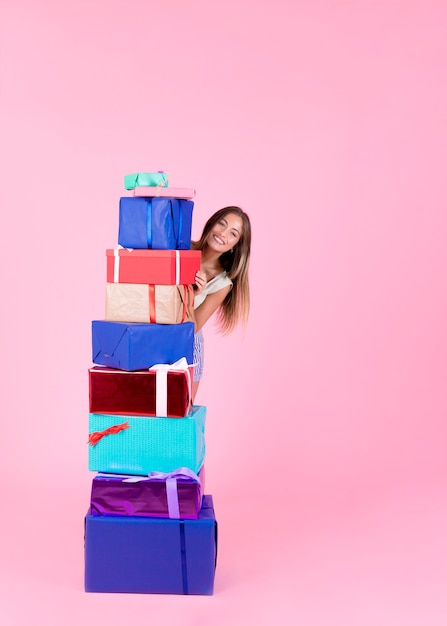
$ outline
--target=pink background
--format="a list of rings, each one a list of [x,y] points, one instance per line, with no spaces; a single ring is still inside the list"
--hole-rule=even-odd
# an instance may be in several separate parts
[[[10,626],[25,624],[250,624],[374,626],[445,625],[447,620],[446,457],[447,291],[446,284],[447,12],[446,2],[250,0],[145,0],[0,0],[0,136],[2,193],[1,418],[2,531],[0,537],[0,623]],[[104,316],[105,249],[117,245],[118,202],[126,172],[167,170],[171,185],[197,188],[193,233],[197,237],[207,216],[223,205],[237,203],[251,215],[253,227],[252,312],[248,331],[223,338],[207,325],[206,373],[197,401],[207,406],[207,491],[213,493],[220,532],[215,597],[88,594],[83,592],[83,519],[88,503],[92,475],[87,469],[88,368],[91,364],[90,321]]]

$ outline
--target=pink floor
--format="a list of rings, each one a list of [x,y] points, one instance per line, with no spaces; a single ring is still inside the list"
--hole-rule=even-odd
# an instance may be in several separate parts
[[[35,515],[6,515],[2,535],[0,622],[6,626],[29,624],[56,625],[145,623],[182,624],[250,624],[376,626],[444,626],[447,621],[446,583],[447,515],[446,490],[435,484],[406,484],[393,491],[369,492],[360,489],[328,496],[326,492],[296,495],[294,501],[287,504],[287,494],[280,488],[277,493],[277,513],[264,507],[265,494],[250,493],[236,499],[224,488],[213,492],[219,525],[219,552],[214,597],[101,594],[86,594],[83,590],[82,520],[90,476],[83,485],[38,485],[32,497]]]

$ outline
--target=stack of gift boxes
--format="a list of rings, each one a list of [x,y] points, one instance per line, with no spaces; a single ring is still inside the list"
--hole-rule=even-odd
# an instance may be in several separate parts
[[[194,277],[200,266],[200,252],[191,250],[191,232],[194,190],[169,188],[166,175],[160,172],[125,176],[125,187],[132,195],[120,198],[118,248],[107,252],[106,319],[92,321],[92,349],[94,366],[89,369],[89,470],[97,472],[92,481],[91,502],[85,521],[85,590],[94,592],[174,593],[211,595],[213,590],[216,555],[217,528],[211,496],[203,495],[205,444],[204,434],[206,410],[205,406],[191,406],[191,383],[193,376],[194,312]]]

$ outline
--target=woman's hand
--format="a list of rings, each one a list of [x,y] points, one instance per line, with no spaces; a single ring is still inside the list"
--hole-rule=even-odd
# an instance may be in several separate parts
[[[199,270],[198,270],[195,277],[195,288],[196,294],[198,294],[202,292],[207,282],[205,273]]]

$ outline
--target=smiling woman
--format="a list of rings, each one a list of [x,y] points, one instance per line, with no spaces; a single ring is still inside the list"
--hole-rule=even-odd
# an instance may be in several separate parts
[[[248,273],[251,241],[251,224],[248,216],[240,207],[230,206],[217,211],[206,223],[200,240],[192,243],[192,248],[202,252],[200,269],[196,274],[195,295],[195,329],[194,360],[195,364],[193,394],[194,399],[203,373],[204,345],[202,327],[216,311],[220,328],[223,333],[231,332],[240,321],[247,323],[250,302]]]

